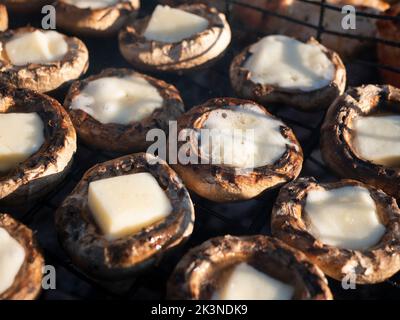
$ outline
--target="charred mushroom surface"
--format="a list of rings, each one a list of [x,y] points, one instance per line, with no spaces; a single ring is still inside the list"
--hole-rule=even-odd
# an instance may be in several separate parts
[[[301,170],[303,159],[302,149],[292,130],[272,115],[264,108],[256,103],[251,101],[232,98],[216,98],[209,101],[192,109],[178,119],[178,137],[187,130],[193,130],[186,139],[178,139],[178,150],[184,150],[186,145],[190,144],[190,159],[196,159],[197,163],[190,162],[184,165],[178,158],[177,164],[172,165],[184,181],[187,187],[203,197],[219,202],[242,200],[253,198],[265,191],[279,186],[297,177]],[[215,163],[213,156],[216,152],[211,152],[211,158],[205,153],[199,138],[205,124],[212,114],[216,114],[221,117],[219,121],[215,121],[217,127],[210,130],[219,130],[218,125],[231,116],[235,120],[235,112],[239,112],[238,121],[240,126],[236,127],[235,121],[228,130],[239,129],[243,135],[247,130],[254,130],[254,137],[250,136],[254,141],[245,139],[244,144],[235,145],[236,140],[228,141],[233,144],[232,163]],[[248,152],[239,153],[234,149],[242,151],[248,141],[251,147],[262,151],[270,157],[269,151],[276,156],[267,160],[260,156],[261,161],[257,164],[256,160],[249,162],[245,161],[236,164],[237,159],[250,154],[249,159],[255,158],[256,150],[253,155]],[[265,125],[270,135],[275,135],[282,149],[278,153],[272,146],[275,141],[270,141],[265,145],[257,139],[262,138],[257,132],[257,128],[253,125],[254,121],[265,121],[257,124],[259,128]],[[222,143],[220,152],[224,152],[225,147]],[[245,166],[251,162],[253,166]],[[274,127],[269,130],[272,122]],[[221,133],[226,128],[221,127]],[[250,116],[247,121],[247,114]]]
[[[65,36],[55,31],[46,31],[30,27],[26,27],[7,31],[0,35],[1,52],[0,65],[0,82],[7,84],[11,84],[17,87],[30,89],[41,92],[48,92],[57,89],[62,85],[70,81],[78,78],[85,73],[88,67],[88,50],[82,41],[77,38]],[[60,50],[61,45],[60,41],[63,41],[65,45],[65,52],[57,58],[50,61],[31,63],[31,62],[14,64],[7,51],[8,44],[25,36],[31,34],[35,35],[35,39],[28,39],[38,42],[34,45],[38,47],[31,49],[28,43],[22,47],[21,43],[15,46],[13,54],[22,56],[26,55],[27,60],[33,59],[28,54],[41,55],[42,51],[36,50],[41,46],[49,46],[49,43],[44,43],[43,38],[50,34],[59,38],[54,42],[58,43],[51,48]],[[46,52],[45,48],[42,49]]]
[[[221,285],[221,279],[226,278],[224,274],[240,263],[246,263],[261,272],[290,285],[294,288],[292,299],[332,299],[332,295],[327,284],[327,280],[319,268],[310,263],[302,253],[289,247],[279,240],[265,236],[258,235],[241,237],[229,236],[219,237],[208,240],[201,245],[190,250],[178,264],[170,278],[167,289],[168,297],[172,299],[189,299],[193,300],[204,299],[211,299]]]
[[[71,121],[68,115],[60,104],[55,100],[47,96],[25,89],[19,89],[12,87],[0,86],[0,114],[19,113],[37,113],[44,125],[44,141],[39,150],[15,167],[8,171],[0,173],[0,203],[15,204],[22,204],[40,197],[54,188],[65,176],[72,164],[73,156],[76,150],[76,134]]]
[[[127,69],[106,69],[99,74],[73,83],[65,99],[64,106],[69,113],[80,138],[87,144],[103,150],[127,153],[137,151],[145,151],[153,143],[145,139],[150,129],[160,129],[168,133],[169,121],[176,120],[184,111],[183,102],[177,89],[173,86],[161,80]],[[117,101],[122,101],[121,96],[124,83],[118,87],[111,83],[113,92],[109,92],[104,101],[95,101],[89,106],[85,105],[87,95],[81,93],[91,84],[95,86],[92,91],[98,88],[99,94],[103,96],[104,86],[109,82],[94,84],[96,80],[112,81],[114,79],[127,79],[140,85],[133,88],[141,92],[135,92],[128,87],[125,93],[127,101],[121,112],[122,115],[126,114],[126,108],[132,108],[132,112],[139,112],[140,102],[144,105],[144,117],[127,123],[119,123],[114,119],[109,120],[110,122],[104,123],[95,118],[94,112],[98,109],[105,110],[107,101],[114,106]],[[148,105],[157,100],[158,95],[159,103],[153,111],[148,111]],[[150,89],[155,92],[146,96],[145,91]],[[115,93],[116,100],[111,99]],[[124,115],[124,120],[128,119]]]
[[[202,4],[194,4],[190,5],[182,5],[175,8],[205,19],[208,23],[206,29],[177,42],[169,41],[157,41],[147,39],[144,34],[152,17],[148,17],[135,21],[122,30],[119,35],[119,44],[121,52],[125,59],[134,66],[139,69],[151,71],[168,71],[172,72],[185,71],[201,67],[208,65],[220,57],[228,46],[231,39],[231,31],[224,15],[213,8],[208,7]]]
[[[400,90],[391,86],[368,85],[349,89],[331,105],[329,109],[321,129],[321,150],[323,159],[332,170],[341,177],[359,180],[381,189],[395,198],[400,198],[400,173],[398,157],[396,155],[396,142],[400,137],[396,138],[389,135],[396,135],[396,129],[391,132],[383,132],[384,127],[380,130],[376,125],[368,126],[357,134],[356,125],[359,120],[367,120],[376,117],[399,116],[400,110]],[[394,144],[381,151],[383,157],[393,157],[390,165],[381,164],[384,162],[364,158],[360,153],[356,138],[368,135],[369,130],[371,135],[376,136],[375,143],[372,139],[370,148],[374,147],[373,142],[377,148],[384,143],[392,142]],[[392,126],[393,130],[397,126]]]
[[[87,2],[82,4],[75,0],[58,0],[55,4],[57,15],[57,25],[61,28],[78,35],[99,36],[111,36],[118,32],[127,22],[136,17],[138,11],[140,7],[140,0],[108,0],[93,2]]]
[[[148,154],[139,153],[112,160],[95,166],[87,172],[73,191],[66,199],[56,213],[56,225],[61,243],[71,257],[73,262],[89,274],[101,278],[125,278],[141,271],[157,261],[167,252],[184,241],[192,233],[194,220],[194,209],[188,192],[175,172],[163,161],[155,163],[156,158]],[[156,180],[167,196],[172,206],[172,211],[165,219],[144,227],[139,231],[130,235],[114,238],[107,237],[100,229],[88,205],[89,183],[105,179],[144,172],[150,173]]]
[[[24,258],[11,286],[6,290],[0,294],[0,300],[31,300],[37,298],[42,288],[42,269],[44,266],[44,260],[38,248],[32,231],[24,225],[16,221],[9,214],[0,213],[0,230],[4,231],[21,246],[24,252]]]
[[[14,12],[19,13],[24,13],[22,14],[37,12],[35,13],[40,13],[43,6],[47,4],[51,4],[51,1],[47,0],[3,0],[0,2],[4,4],[8,7],[7,8]]]
[[[399,228],[400,224],[400,212],[395,199],[389,196],[382,191],[353,180],[344,180],[335,183],[319,184],[312,178],[302,178],[285,186],[281,190],[272,212],[272,231],[273,235],[305,253],[309,259],[319,266],[324,273],[335,279],[340,281],[347,275],[354,275],[357,283],[364,284],[382,282],[400,270],[400,256],[399,252],[400,238]],[[368,191],[376,208],[376,215],[380,224],[384,226],[383,230],[373,242],[369,242],[369,246],[354,250],[324,243],[321,238],[315,236],[313,224],[305,209],[310,192],[317,191],[326,191],[337,190],[344,187],[361,188]],[[352,217],[354,228],[363,228],[363,224],[359,217]],[[373,233],[371,228],[371,233],[364,240],[368,241],[377,235]],[[343,200],[336,200],[339,207]],[[357,237],[350,233],[347,233],[348,237]],[[335,228],[337,224],[330,223],[329,225]],[[334,210],[324,214],[333,214]],[[347,202],[348,206],[356,205]],[[327,226],[328,220],[324,220]],[[334,238],[333,232],[330,237]],[[356,239],[352,239],[353,244]],[[359,226],[356,221],[360,222]]]

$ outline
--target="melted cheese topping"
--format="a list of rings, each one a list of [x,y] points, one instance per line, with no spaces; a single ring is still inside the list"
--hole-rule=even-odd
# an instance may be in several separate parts
[[[0,172],[5,172],[15,167],[40,149],[44,142],[44,126],[41,119],[37,113],[0,113]]]
[[[251,55],[244,64],[244,68],[250,70],[250,78],[254,83],[275,85],[281,88],[290,89],[296,89],[304,91],[311,91],[325,87],[333,80],[335,68],[333,64],[322,50],[317,45],[311,44],[306,44],[288,37],[279,35],[274,35],[265,37],[255,44],[251,46],[250,51]]]
[[[375,203],[371,197],[368,189],[356,186],[348,186],[331,190],[311,190],[307,195],[305,209],[306,215],[310,222],[310,233],[326,244],[341,248],[356,250],[362,250],[367,249],[379,242],[385,231],[385,227],[381,223],[377,214]]]
[[[13,238],[10,235],[4,228],[0,228],[0,294],[4,293],[5,291],[11,287],[25,259],[25,251],[23,247]]]
[[[93,9],[98,9],[112,6],[119,2],[118,0],[63,0],[63,2],[73,5],[76,7],[84,9],[86,8]]]
[[[21,66],[33,63],[45,64],[61,60],[68,51],[68,45],[62,34],[54,31],[45,31],[35,30],[35,31],[16,35],[9,40],[5,45],[6,53],[12,65]]]
[[[152,15],[145,31],[143,35],[146,39],[160,42],[173,43],[179,42],[203,31],[208,28],[208,20],[200,16],[178,9],[167,6],[158,5],[155,9]]]
[[[278,280],[266,274],[259,271],[246,263],[241,263],[235,266],[227,281],[223,285],[221,289],[213,295],[213,300],[288,300],[292,298],[294,291],[293,287]]]
[[[354,120],[354,128],[355,134],[353,146],[357,154],[364,159],[380,165],[398,167],[400,164],[400,116],[396,115],[388,115],[384,116],[377,116],[359,117]]]
[[[200,149],[203,157],[211,160],[210,162],[238,168],[254,168],[272,164],[280,158],[285,153],[288,144],[292,144],[281,133],[280,129],[284,124],[280,121],[266,115],[259,110],[251,105],[238,106],[232,110],[219,109],[211,111],[207,119],[203,125],[203,129],[208,129],[210,138],[201,140]]]
[[[111,239],[132,235],[144,228],[168,216],[172,212],[172,207],[169,199],[154,177],[149,173],[137,173],[128,175],[120,176],[96,181],[89,184],[88,199],[89,207],[97,223],[105,235]]]
[[[121,78],[115,77],[108,77],[102,78],[89,82],[87,86],[73,99],[71,109],[81,109],[103,124],[114,123],[125,125],[134,122],[138,122],[151,115],[153,111],[161,107],[163,103],[163,99],[156,88],[143,78],[135,75]]]

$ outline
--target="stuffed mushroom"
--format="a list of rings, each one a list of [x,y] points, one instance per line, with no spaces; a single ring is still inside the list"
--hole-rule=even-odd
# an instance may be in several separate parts
[[[297,177],[301,170],[303,159],[302,149],[292,130],[279,120],[273,116],[262,106],[252,101],[230,98],[216,98],[192,109],[178,119],[178,158],[175,164],[170,163],[182,178],[187,187],[203,197],[213,201],[222,202],[250,199],[257,196],[263,192],[279,186]]]
[[[31,300],[37,298],[42,288],[42,269],[44,266],[44,259],[37,246],[32,230],[15,220],[9,214],[0,213],[0,268],[2,271],[0,275],[0,300]]]
[[[155,78],[127,69],[107,69],[99,74],[73,83],[65,99],[64,106],[69,113],[80,138],[88,145],[108,151],[123,153],[128,153],[136,151],[144,151],[153,143],[145,137],[151,129],[161,129],[167,133],[169,122],[179,117],[184,111],[184,105],[177,89],[173,86]]]
[[[231,37],[231,31],[224,15],[215,9],[202,4],[192,4],[171,8],[167,6],[157,6],[152,15],[143,19],[137,20],[130,24],[120,32],[119,37],[120,50],[125,59],[135,67],[142,70],[179,72],[207,66],[221,56],[230,43]]]
[[[322,156],[326,164],[339,176],[358,180],[381,189],[398,200],[400,196],[400,89],[390,86],[367,85],[348,89],[345,94],[336,100],[329,109],[321,129],[321,148]]]
[[[0,203],[15,204],[21,205],[38,198],[52,190],[65,176],[72,164],[74,154],[76,150],[76,133],[68,115],[60,104],[55,100],[47,96],[25,89],[18,89],[13,87],[1,86],[0,91]]]
[[[93,36],[110,36],[115,34],[129,21],[136,17],[140,4],[140,0],[109,0],[91,1],[69,0],[58,0],[55,4],[57,15],[57,26],[74,34]]]
[[[263,38],[259,41],[243,50],[231,63],[230,74],[231,83],[234,89],[240,97],[257,101],[261,103],[282,103],[306,111],[328,108],[335,98],[344,92],[346,84],[346,70],[339,56],[334,52],[324,47],[312,38],[306,44],[295,39],[280,35],[271,35]]]
[[[283,187],[280,192],[272,213],[272,231],[273,235],[305,253],[309,259],[319,266],[324,273],[337,280],[341,281],[346,277],[360,284],[376,283],[384,281],[400,270],[400,211],[395,199],[389,196],[382,191],[353,180],[344,180],[334,183],[318,184],[314,178],[302,178]]]
[[[219,300],[280,300],[297,299],[328,300],[332,299],[332,295],[327,284],[327,281],[320,269],[309,262],[301,252],[293,249],[277,239],[261,235],[240,237],[227,236],[210,239],[201,245],[190,250],[182,259],[176,267],[170,278],[167,289],[169,298],[173,299],[206,300],[210,299]]]
[[[7,31],[0,35],[1,52],[0,59],[0,82],[14,85],[20,88],[25,88],[35,90],[41,92],[50,92],[70,81],[78,78],[85,73],[88,67],[88,51],[83,42],[78,39],[73,37],[69,37],[52,30],[48,31],[37,29],[30,27],[26,27]]]
[[[164,161],[149,154],[139,153],[112,160],[95,166],[85,173],[82,179],[56,212],[56,226],[61,243],[75,264],[92,276],[105,279],[121,279],[134,275],[158,261],[166,253],[186,240],[192,232],[194,221],[194,210],[189,194],[177,175]]]

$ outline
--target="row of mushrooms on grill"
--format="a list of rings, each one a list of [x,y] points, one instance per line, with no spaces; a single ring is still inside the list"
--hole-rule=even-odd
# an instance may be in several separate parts
[[[234,58],[230,70],[230,81],[239,98],[214,98],[186,112],[180,93],[173,85],[130,69],[108,69],[82,80],[77,80],[88,68],[88,51],[81,39],[27,27],[1,33],[0,102],[0,205],[18,205],[37,200],[55,188],[69,172],[77,146],[77,134],[85,145],[123,156],[97,165],[88,170],[54,215],[60,242],[74,263],[91,276],[106,280],[123,279],[134,276],[158,262],[166,253],[184,244],[193,231],[195,217],[193,204],[188,189],[202,197],[215,202],[231,202],[252,199],[281,186],[271,217],[272,236],[218,237],[190,250],[177,265],[168,284],[168,297],[182,299],[332,299],[325,275],[338,280],[352,273],[359,284],[381,283],[400,270],[400,211],[395,200],[399,198],[400,126],[400,90],[390,86],[370,85],[346,89],[346,70],[339,56],[312,39],[305,43],[279,34],[264,37]],[[119,33],[121,54],[137,69],[148,71],[182,72],[207,66],[222,55],[231,40],[230,29],[223,14],[204,5],[184,5],[177,8],[158,6],[151,17],[135,20]],[[31,230],[6,214],[0,214],[0,270],[0,299],[33,299],[40,293],[43,259]],[[319,183],[313,178],[299,178],[303,163],[303,150],[292,129],[267,110],[269,104],[285,104],[306,111],[329,108],[321,132],[321,151],[325,162],[337,175],[347,179],[334,183]],[[145,152],[151,144],[145,137],[152,128],[167,132],[169,122],[177,120],[178,133],[190,129],[186,139],[177,141],[178,150],[185,149],[190,161],[171,163]],[[62,10],[86,11],[88,20],[74,30],[65,20],[62,27],[74,33],[91,33],[95,27],[90,24],[91,13],[115,7],[110,5],[87,11],[70,1],[59,1]],[[47,94],[72,82],[63,106]],[[115,1],[116,8],[122,12],[138,10],[137,1]],[[176,18],[178,29],[161,28],[170,17]],[[236,130],[252,132],[250,136],[228,136]],[[211,132],[209,142],[200,138],[205,129]],[[234,138],[232,144],[223,144],[224,138]],[[119,14],[110,30],[121,23]],[[19,1],[12,1],[17,9]]]

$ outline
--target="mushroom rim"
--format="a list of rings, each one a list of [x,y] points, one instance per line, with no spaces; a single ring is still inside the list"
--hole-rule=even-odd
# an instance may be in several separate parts
[[[314,177],[306,177],[290,183],[281,189],[272,211],[271,220],[272,234],[294,248],[300,250],[326,274],[336,280],[341,281],[350,271],[356,275],[356,283],[363,284],[379,283],[385,280],[400,270],[400,234],[398,230],[400,226],[400,211],[395,199],[389,196],[382,191],[358,181],[347,179],[329,183],[318,183]],[[315,189],[330,190],[344,186],[359,186],[367,189],[376,206],[376,212],[381,222],[385,227],[385,232],[376,244],[365,250],[353,250],[329,245],[324,243],[310,233],[307,223],[304,219],[304,208],[308,192]]]
[[[62,245],[73,261],[85,271],[99,278],[110,279],[121,279],[145,268],[154,261],[158,261],[162,255],[188,238],[192,232],[195,218],[193,205],[189,194],[179,177],[164,161],[144,152],[125,156],[98,164],[88,170],[78,184],[56,212],[55,217],[56,228]],[[154,223],[131,235],[115,239],[109,239],[101,233],[88,206],[88,188],[90,182],[112,177],[130,174],[149,171],[167,195],[173,208],[171,212],[166,218]],[[160,163],[151,164],[148,160],[152,160],[157,159]]]
[[[244,236],[235,236],[227,235],[210,239],[191,249],[180,261],[171,275],[167,285],[167,295],[169,299],[209,299],[217,287],[219,280],[215,281],[215,275],[241,262],[247,262],[254,266],[260,258],[264,258],[263,263],[258,264],[256,269],[266,274],[271,274],[271,267],[268,263],[285,265],[287,272],[275,271],[273,276],[287,277],[286,280],[291,279],[297,290],[294,299],[306,299],[331,300],[332,296],[325,277],[320,269],[308,261],[303,253],[290,247],[278,239],[262,235]],[[291,270],[286,265],[292,265]]]
[[[69,10],[77,12],[92,13],[99,13],[104,11],[106,12],[110,10],[114,10],[115,9],[121,11],[125,10],[128,11],[138,11],[140,7],[140,0],[117,0],[117,2],[108,6],[99,8],[82,8],[78,7],[71,3],[66,2],[63,0],[56,0],[55,4],[56,8],[67,11]]]

